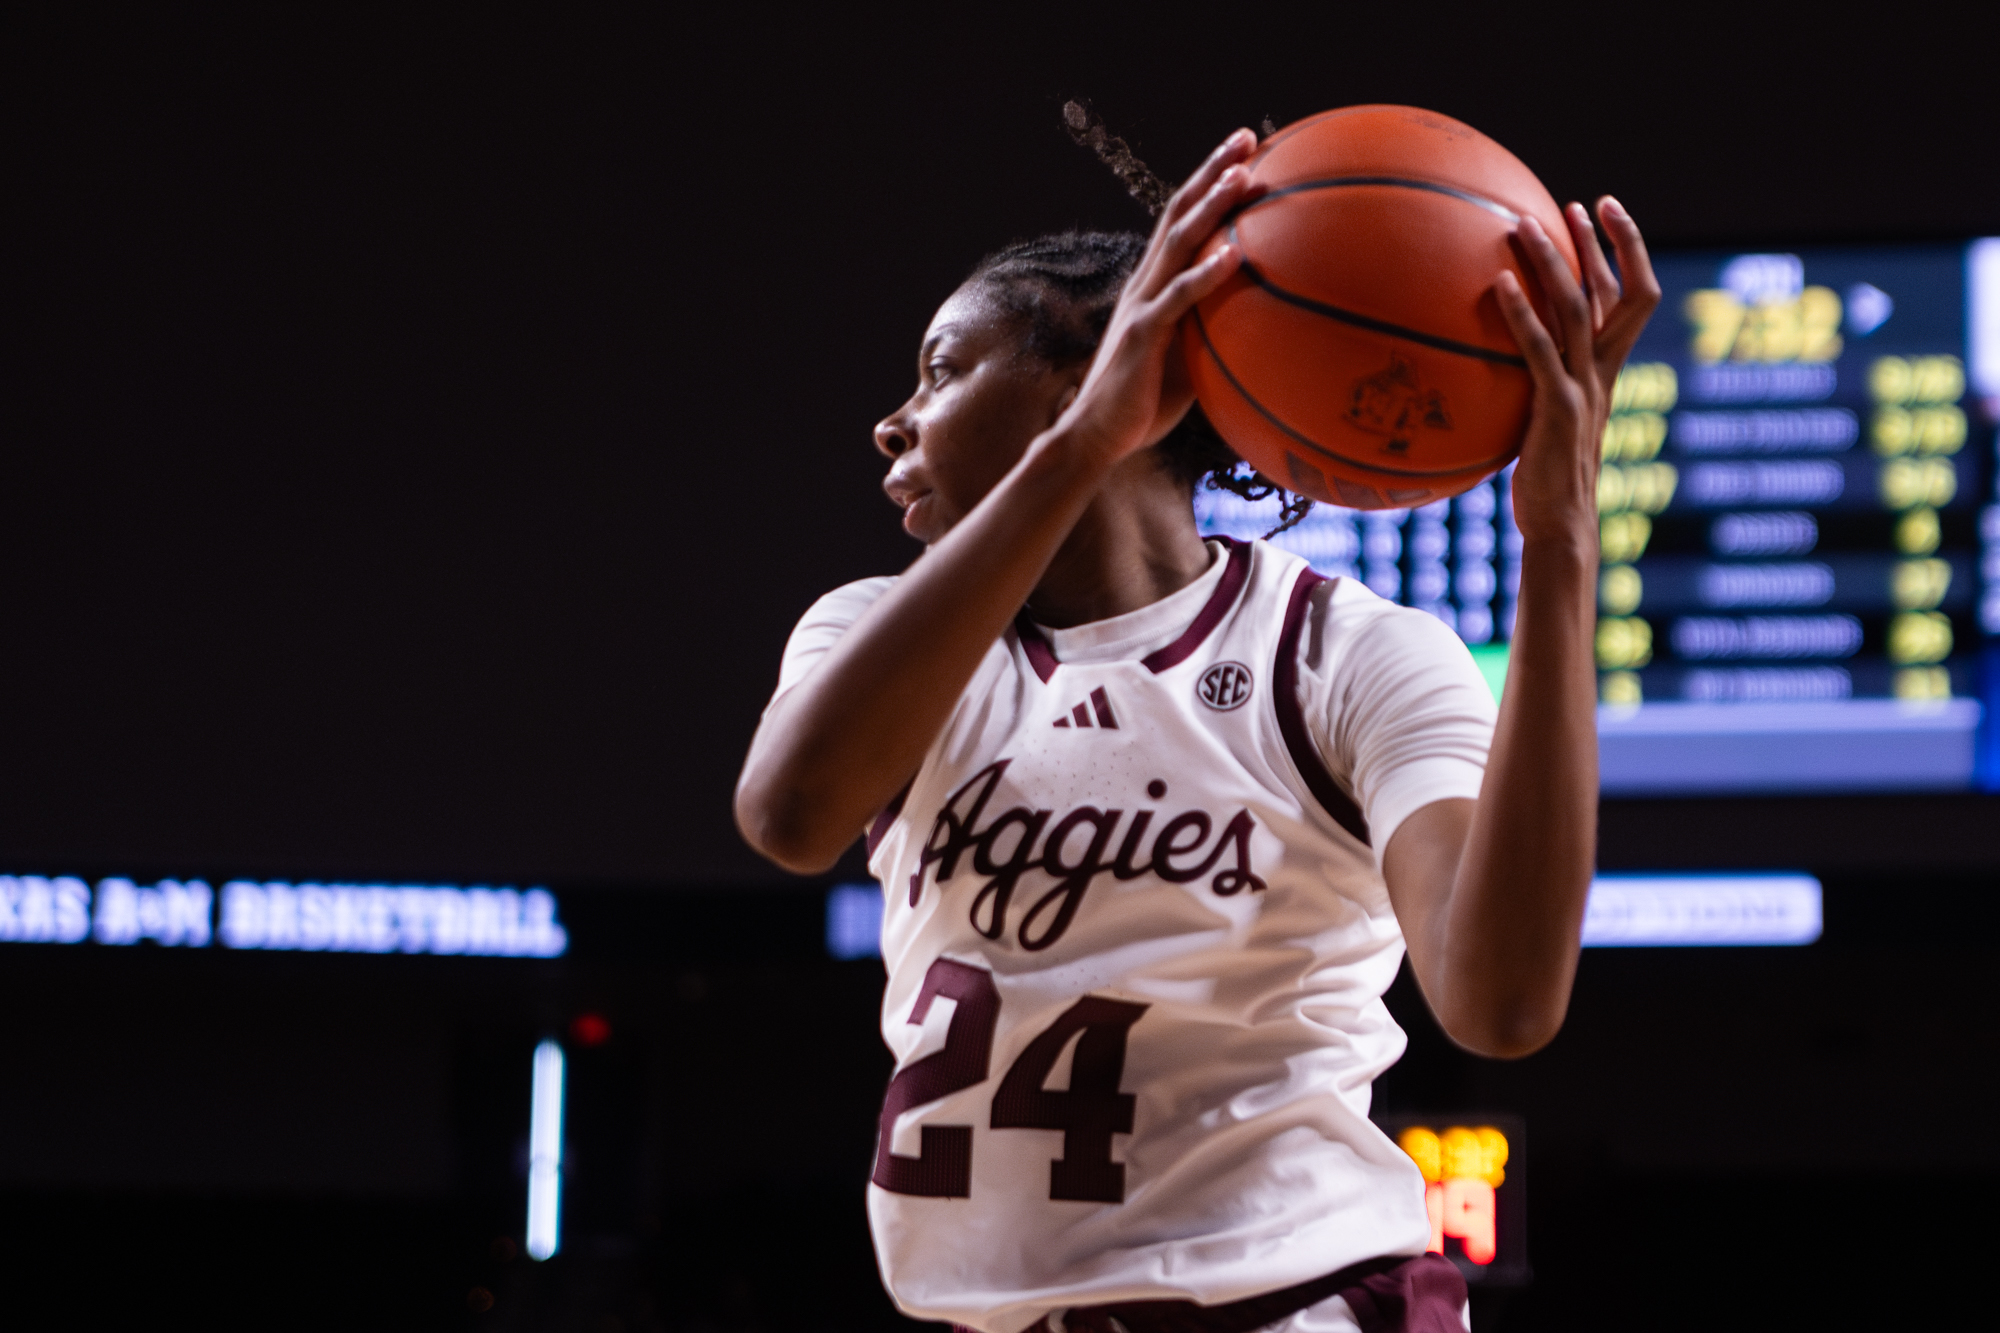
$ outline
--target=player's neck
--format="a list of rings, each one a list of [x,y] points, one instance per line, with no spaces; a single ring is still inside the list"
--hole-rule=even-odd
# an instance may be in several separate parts
[[[1173,594],[1199,578],[1211,566],[1210,552],[1198,533],[1186,493],[1147,460],[1127,460],[1144,463],[1143,471],[1122,466],[1079,520],[1028,601],[1029,612],[1038,622],[1056,628],[1067,628],[1132,612]]]

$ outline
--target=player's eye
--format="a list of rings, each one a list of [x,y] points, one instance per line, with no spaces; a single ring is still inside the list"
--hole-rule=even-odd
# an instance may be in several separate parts
[[[953,369],[949,363],[942,361],[933,361],[926,368],[929,380],[934,387],[942,384],[951,374]]]

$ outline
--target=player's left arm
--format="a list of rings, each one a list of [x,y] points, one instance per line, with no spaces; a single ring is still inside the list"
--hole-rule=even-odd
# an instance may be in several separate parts
[[[1602,438],[1614,380],[1661,296],[1639,230],[1621,206],[1607,196],[1597,214],[1616,251],[1623,284],[1613,275],[1584,207],[1572,203],[1565,214],[1585,271],[1579,286],[1546,233],[1530,218],[1520,224],[1516,237],[1554,318],[1545,326],[1513,273],[1500,274],[1495,293],[1535,381],[1533,409],[1513,483],[1514,514],[1522,535],[1521,583],[1508,675],[1479,798],[1437,801],[1416,811],[1396,829],[1383,856],[1383,870],[1418,982],[1441,1025],[1457,1043],[1480,1054],[1515,1058],[1550,1042],[1563,1023],[1580,948],[1581,924],[1594,868],[1598,787],[1594,642],[1598,548],[1596,492]]]

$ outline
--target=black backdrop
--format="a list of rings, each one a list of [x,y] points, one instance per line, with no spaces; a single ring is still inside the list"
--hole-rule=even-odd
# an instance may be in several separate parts
[[[14,866],[695,884],[774,878],[735,837],[727,795],[790,623],[819,591],[912,558],[878,492],[867,427],[907,392],[914,342],[932,308],[983,249],[1038,229],[1141,221],[1111,180],[1060,133],[1058,106],[1084,94],[1165,173],[1183,173],[1230,127],[1373,99],[1425,104],[1472,121],[1515,149],[1565,198],[1616,189],[1657,243],[1958,236],[2000,229],[1992,19],[1843,17],[1826,8],[1315,7],[1309,17],[1245,8],[1113,15],[1024,3],[873,19],[730,6],[625,17],[500,5],[430,7],[421,18],[131,16],[64,6],[9,19],[5,371],[0,433],[0,851]]]
[[[1137,213],[1057,128],[1061,102],[1085,94],[1165,173],[1182,173],[1230,127],[1371,99],[1435,106],[1491,131],[1567,198],[1615,189],[1659,243],[1914,239],[2000,233],[1992,17],[1743,4],[1702,8],[1319,7],[1114,16],[1070,7],[927,9],[893,21],[737,7],[632,20],[485,3],[337,20],[292,7],[258,21],[55,6],[0,18],[6,245],[0,259],[0,870],[557,881],[577,949],[549,962],[10,947],[0,962],[0,1253],[14,1322],[125,1327],[188,1309],[214,1328],[903,1329],[875,1283],[860,1202],[887,1058],[872,1028],[880,966],[823,957],[816,892],[784,888],[734,837],[727,794],[791,621],[823,589],[913,557],[877,487],[866,428],[908,390],[914,342],[931,309],[984,248],[1070,222],[1132,226]],[[1413,1047],[1377,1090],[1383,1111],[1518,1111],[1533,1127],[1535,1288],[1476,1317],[1492,1329],[1768,1327],[1969,1307],[1991,1238],[1993,1024],[1981,988],[2000,849],[1990,797],[1619,803],[1605,812],[1606,864],[1802,865],[1827,872],[1827,938],[1810,950],[1588,951],[1564,1036],[1531,1061],[1493,1065],[1452,1051],[1405,975],[1388,998]],[[528,1048],[587,1009],[609,1016],[615,1039],[575,1057],[571,1239],[549,1265],[518,1258]],[[671,896],[590,887],[684,885]]]

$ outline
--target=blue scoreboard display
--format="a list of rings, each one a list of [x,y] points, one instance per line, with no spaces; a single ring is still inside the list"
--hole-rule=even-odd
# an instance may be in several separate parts
[[[1602,781],[1606,794],[2000,789],[2000,744],[1989,740],[1987,720],[2000,705],[2000,505],[1995,504],[1995,420],[2000,417],[2000,238],[1955,245],[1802,250],[1796,253],[1667,253],[1656,260],[1666,297],[1616,386],[1598,495],[1602,559],[1597,636]],[[1459,497],[1415,510],[1365,513],[1322,507],[1278,540],[1326,573],[1360,579],[1379,594],[1428,611],[1455,627],[1498,692],[1505,675],[1522,551],[1505,473]],[[1276,506],[1204,490],[1196,499],[1203,531],[1255,537],[1271,526]]]

